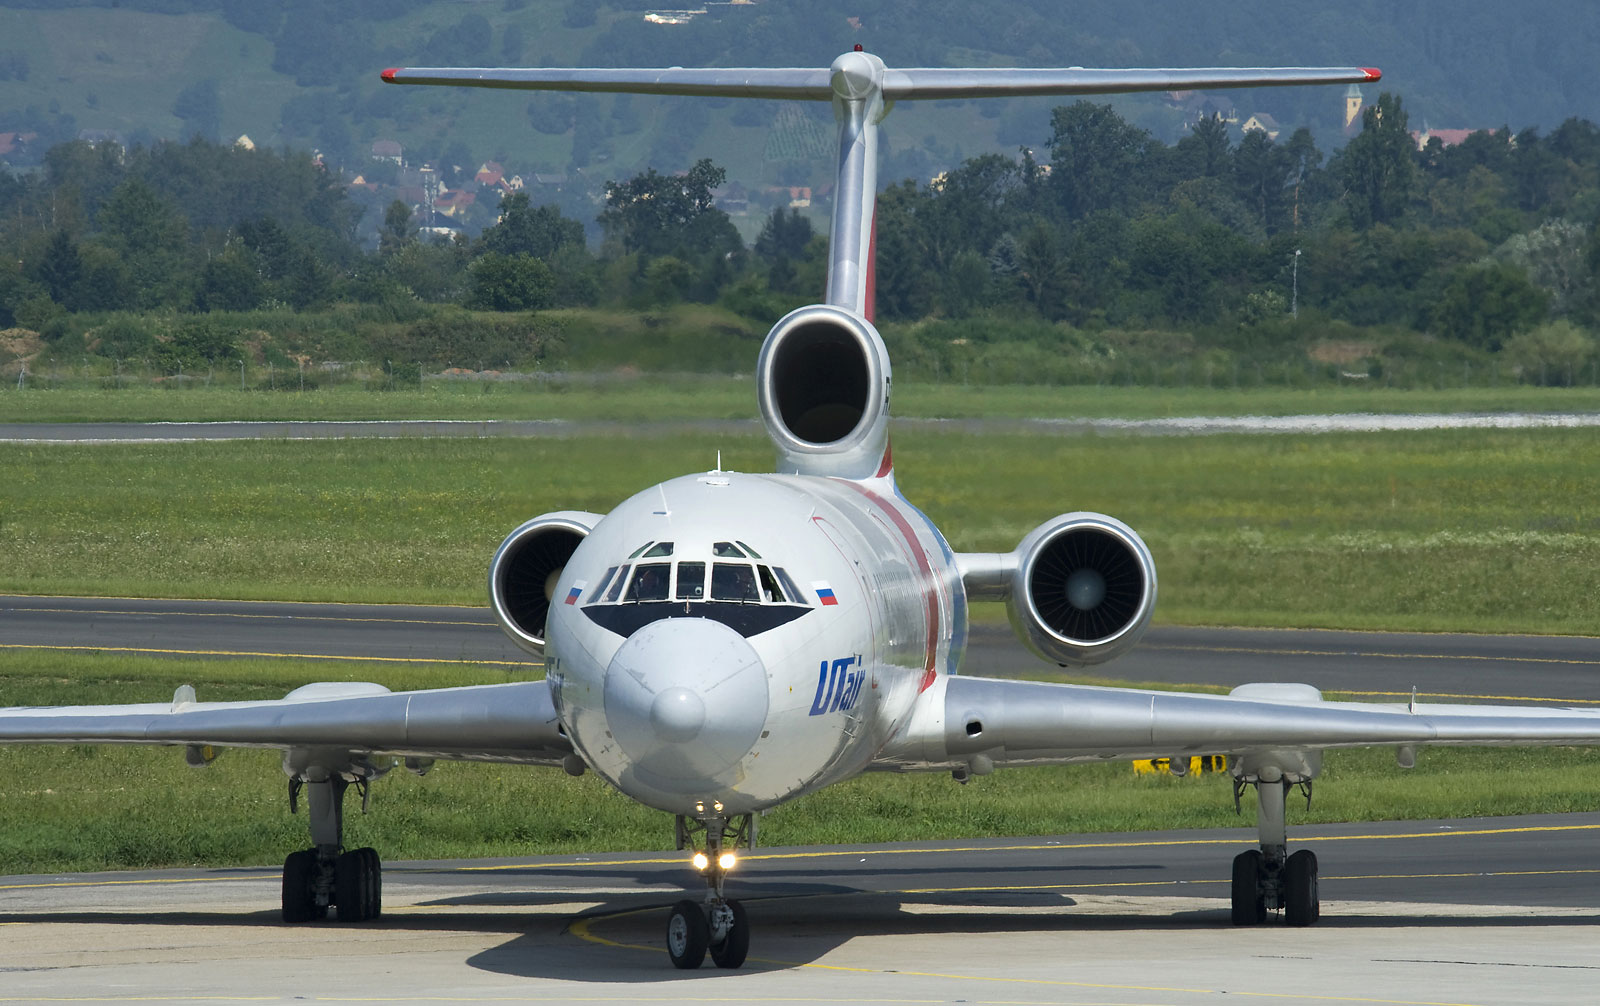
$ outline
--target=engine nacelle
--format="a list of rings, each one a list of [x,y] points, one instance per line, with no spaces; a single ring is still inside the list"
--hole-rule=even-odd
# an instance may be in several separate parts
[[[489,589],[492,608],[502,628],[518,646],[542,657],[545,641],[545,626],[556,586],[563,570],[580,543],[603,518],[599,515],[585,512],[563,511],[544,514],[521,525],[504,540],[492,560],[489,570]]]
[[[823,304],[799,308],[781,319],[766,337],[757,366],[758,396],[763,422],[778,451],[778,472],[862,479],[888,474],[888,410],[891,379],[889,359],[881,337],[868,320],[843,309]]]
[[[1081,512],[1062,515],[1040,526],[1023,539],[1014,553],[1015,564],[1010,574],[1008,608],[1013,627],[1021,639],[1040,656],[1063,665],[1090,665],[1104,662],[1126,653],[1141,638],[1151,619],[1157,594],[1156,568],[1147,546],[1131,528],[1116,519],[1099,514]]]

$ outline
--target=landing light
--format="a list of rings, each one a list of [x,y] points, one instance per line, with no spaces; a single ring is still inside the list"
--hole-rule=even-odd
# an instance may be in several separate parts
[[[692,862],[695,868],[700,871],[706,870],[710,862],[709,858],[702,852],[696,852],[693,857]]]
[[[735,854],[732,852],[724,852],[719,856],[718,863],[719,867],[723,870],[731,870],[735,865],[737,861]]]

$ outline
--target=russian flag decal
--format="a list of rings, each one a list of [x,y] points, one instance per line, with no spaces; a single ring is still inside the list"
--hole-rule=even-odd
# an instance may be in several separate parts
[[[812,585],[822,605],[827,606],[836,606],[839,602],[831,586],[825,581],[813,581]]]
[[[577,581],[571,588],[567,597],[564,602],[566,605],[574,605],[582,594],[582,592],[587,585],[587,581]]]

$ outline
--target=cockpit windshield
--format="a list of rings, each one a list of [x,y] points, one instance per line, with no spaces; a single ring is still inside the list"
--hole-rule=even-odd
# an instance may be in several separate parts
[[[637,564],[622,563],[605,571],[586,603],[638,603],[676,601],[695,602],[706,601],[751,604],[811,605],[809,599],[782,568],[768,565],[753,548],[742,542],[714,542],[710,548],[711,555],[720,561],[710,562],[687,558],[674,562],[669,559],[679,552],[673,542],[648,541],[634,550],[629,559]],[[691,547],[686,551],[691,555],[700,550]]]

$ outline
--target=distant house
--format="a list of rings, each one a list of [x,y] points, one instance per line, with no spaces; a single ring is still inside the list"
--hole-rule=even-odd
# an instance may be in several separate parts
[[[464,228],[460,223],[439,212],[435,211],[432,215],[421,220],[418,230],[419,234],[427,237],[450,238],[455,235],[464,233]]]
[[[12,132],[0,132],[0,157],[6,157],[26,152],[29,144],[38,137],[35,132]]]
[[[246,134],[242,134],[234,141],[233,146],[237,148],[249,151],[253,151],[256,147],[252,139]]]
[[[1467,129],[1433,129],[1425,125],[1421,131],[1411,131],[1411,135],[1419,151],[1426,148],[1430,140],[1437,138],[1445,148],[1452,147],[1460,144],[1479,130]]]
[[[1281,127],[1270,114],[1258,112],[1250,116],[1241,126],[1241,131],[1245,133],[1256,131],[1265,133],[1269,140],[1276,141],[1281,132]]]
[[[1224,96],[1213,96],[1199,91],[1185,90],[1165,93],[1167,106],[1183,113],[1184,127],[1191,127],[1203,120],[1215,117],[1230,125],[1239,124],[1239,114],[1234,104]]]
[[[745,215],[749,209],[748,191],[740,182],[735,181],[721,188],[712,191],[716,206],[731,215]]]
[[[373,160],[386,160],[398,165],[402,165],[402,157],[403,149],[397,141],[379,139],[372,144],[370,150],[370,155]]]
[[[441,213],[448,217],[454,217],[464,214],[476,201],[476,193],[468,190],[444,190],[434,199],[433,204],[436,213]]]
[[[565,173],[544,173],[536,172],[531,176],[534,184],[547,187],[557,187],[566,184],[568,178]]]
[[[790,198],[789,203],[790,208],[810,208],[812,200],[812,189],[807,186],[793,186],[788,189]]]
[[[479,168],[475,174],[474,179],[479,185],[488,186],[499,186],[504,178],[504,169],[501,164],[491,161],[485,161]]]
[[[379,186],[373,183],[368,182],[363,175],[358,174],[349,184],[349,188],[352,190],[360,189],[366,191],[375,193],[379,190]]]
[[[120,133],[110,130],[84,129],[79,132],[77,138],[87,143],[91,146],[96,147],[106,144],[111,144],[120,148],[125,146],[124,139]]]

